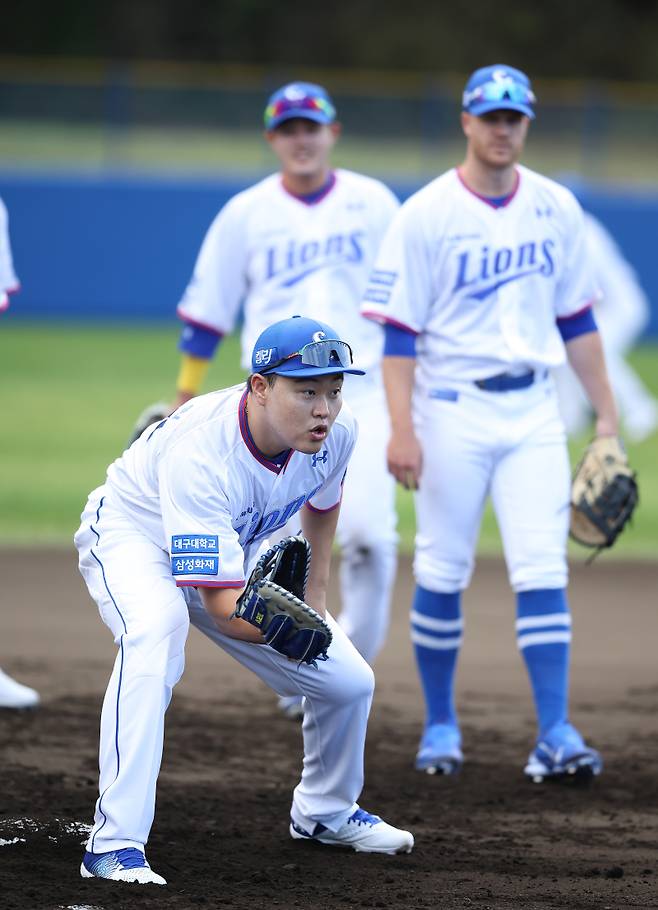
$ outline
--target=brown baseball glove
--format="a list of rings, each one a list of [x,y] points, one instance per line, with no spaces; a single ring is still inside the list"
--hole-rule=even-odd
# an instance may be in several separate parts
[[[570,534],[573,539],[584,545],[598,550],[611,547],[631,517],[638,502],[638,489],[635,472],[631,468],[621,442],[617,437],[603,436],[594,439],[587,448],[574,473],[571,500]]]

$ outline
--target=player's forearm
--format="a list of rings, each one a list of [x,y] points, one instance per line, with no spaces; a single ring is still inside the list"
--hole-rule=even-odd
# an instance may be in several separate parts
[[[599,332],[589,332],[578,336],[567,342],[566,349],[569,362],[586,392],[596,416],[596,435],[618,435],[618,413],[607,373],[604,355]]]
[[[199,588],[204,607],[212,618],[220,632],[232,638],[258,644],[264,644],[264,639],[256,627],[240,618],[232,617],[235,610],[237,600],[242,591],[238,589],[228,588]]]
[[[329,581],[331,553],[339,514],[339,507],[328,512],[316,512],[304,506],[301,513],[302,530],[311,547],[311,558],[309,576],[306,591],[306,602],[324,617],[326,610],[326,597]]]
[[[198,394],[204,380],[210,364],[210,359],[198,357],[187,354],[183,354],[177,381],[177,387],[176,408]]]
[[[413,432],[412,415],[412,395],[413,391],[416,361],[414,357],[386,356],[383,359],[383,377],[393,434]]]

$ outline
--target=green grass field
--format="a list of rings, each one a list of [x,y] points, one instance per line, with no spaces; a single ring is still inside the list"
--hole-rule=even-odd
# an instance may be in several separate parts
[[[275,158],[256,128],[247,130],[184,128],[130,127],[109,129],[102,125],[8,120],[4,121],[0,141],[0,168],[25,171],[33,170],[66,171],[101,173],[105,170],[173,174],[201,177],[260,175],[275,170]],[[523,159],[526,165],[543,173],[584,173],[588,179],[642,185],[656,185],[655,139],[622,132],[609,132],[605,144],[594,149],[584,145],[580,134],[560,138],[552,135],[531,136]],[[431,140],[415,135],[368,137],[345,134],[336,148],[334,159],[336,165],[388,179],[423,181],[453,166],[464,154],[463,138],[455,122],[449,131]]]
[[[5,321],[0,330],[0,374],[3,404],[0,428],[0,546],[50,544],[69,546],[88,492],[103,481],[107,465],[121,453],[138,412],[151,401],[172,398],[180,358],[176,349],[179,326],[85,326],[14,323]],[[632,527],[624,532],[614,549],[615,556],[657,558],[658,549],[658,433],[639,445],[628,445],[629,456],[640,477],[641,502]],[[238,340],[229,337],[212,364],[205,388],[223,387],[244,378],[238,366]],[[632,362],[648,386],[658,395],[658,348],[645,346],[632,353]],[[399,490],[400,541],[404,551],[412,550],[414,524],[412,496]],[[501,552],[495,521],[489,509],[484,519],[480,544],[480,552]],[[572,457],[575,462],[585,443],[585,438],[572,443]],[[589,551],[573,547],[573,554],[585,559]]]

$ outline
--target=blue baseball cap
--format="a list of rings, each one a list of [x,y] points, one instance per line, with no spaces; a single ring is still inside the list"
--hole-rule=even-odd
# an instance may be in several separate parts
[[[326,90],[322,87],[315,84],[302,82],[295,82],[286,85],[276,91],[269,99],[264,115],[265,128],[271,131],[285,121],[295,118],[303,118],[322,124],[330,124],[335,120],[336,110]]]
[[[512,110],[520,112],[531,119],[535,117],[533,106],[537,100],[532,90],[529,78],[520,70],[501,64],[479,68],[469,78],[464,90],[462,100],[462,109],[472,115],[479,116],[495,110]]]
[[[352,367],[353,357],[351,348],[330,325],[316,320],[300,316],[294,316],[273,324],[263,331],[256,342],[252,354],[252,372],[262,374],[276,373],[291,377],[305,377],[347,373],[363,376],[365,371]]]

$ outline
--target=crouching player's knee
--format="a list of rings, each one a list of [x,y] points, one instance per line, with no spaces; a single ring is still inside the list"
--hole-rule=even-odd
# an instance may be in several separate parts
[[[325,700],[335,705],[355,703],[361,700],[370,701],[374,692],[375,682],[373,670],[355,649],[351,648],[348,656],[333,667],[331,673],[326,680],[323,692],[323,696]],[[328,653],[331,655],[331,647]],[[331,662],[331,657],[327,663]]]

